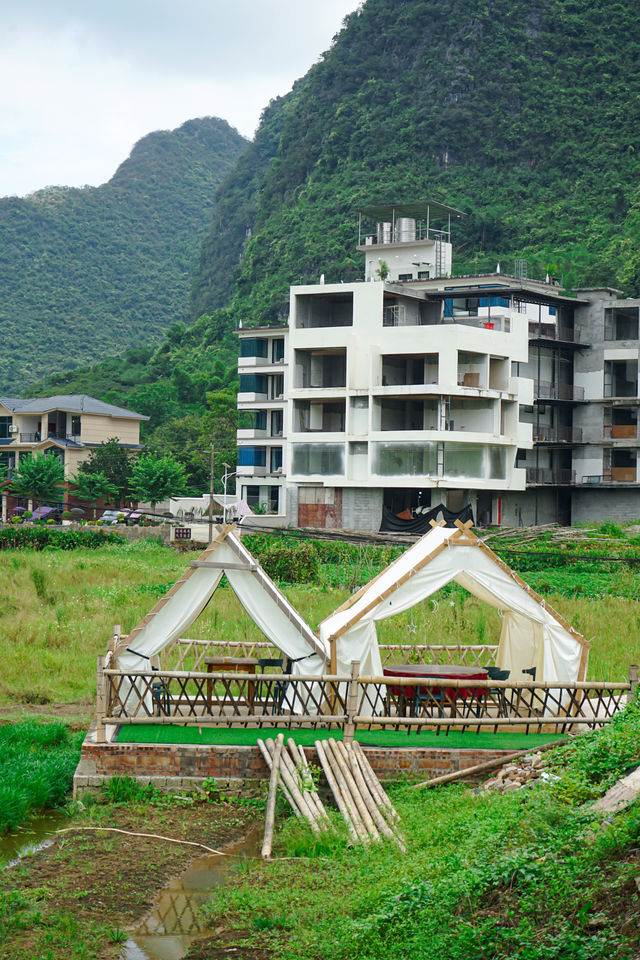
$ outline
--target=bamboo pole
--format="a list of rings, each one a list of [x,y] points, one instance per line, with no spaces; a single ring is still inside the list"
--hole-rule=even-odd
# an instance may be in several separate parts
[[[329,752],[326,748],[326,743],[317,739],[315,746],[319,759],[327,780],[332,791],[334,798],[346,824],[351,838],[353,842],[357,842],[361,837],[362,826],[357,830],[350,806],[343,795],[340,784],[336,777],[333,769]]]
[[[398,815],[389,798],[372,768],[360,744],[354,740],[354,748],[361,765],[367,776],[369,782],[373,788],[378,798],[379,802],[388,812],[390,817],[394,820],[399,820]]]
[[[315,809],[310,803],[300,789],[297,780],[297,772],[287,752],[283,751],[281,755],[281,775],[303,816],[309,823],[314,833],[320,833],[320,827]],[[268,748],[273,755],[275,750],[275,743],[270,737],[266,742]]]
[[[352,718],[357,714],[359,688],[357,680],[359,673],[360,661],[353,660],[350,666],[350,680],[348,686],[346,701],[346,706],[347,720],[343,729],[343,742],[349,743],[353,741],[355,730],[355,725]]]
[[[286,798],[298,820],[302,818],[302,813],[298,808],[287,786],[284,782],[282,777],[280,777],[280,785]],[[258,738],[257,740],[258,746],[264,758],[268,768],[271,770],[273,765],[273,760],[271,755],[268,750],[264,741]]]
[[[358,783],[352,772],[347,748],[342,741],[331,740],[331,745],[338,759],[339,764],[359,813],[362,820],[370,836],[375,840],[380,840],[380,833],[372,817]]]
[[[292,736],[288,741],[288,746],[295,764],[299,768],[302,779],[308,783],[313,784],[313,780],[309,766],[303,749],[296,744]],[[306,794],[313,804],[320,818],[328,825],[331,824],[323,804],[314,785]]]
[[[343,744],[350,766],[353,777],[369,813],[379,832],[386,838],[397,842],[403,852],[406,852],[406,848],[400,839],[391,828],[379,810],[370,788],[365,779],[356,754],[352,744],[347,746]]]
[[[273,837],[275,813],[276,793],[279,776],[279,770],[282,750],[284,743],[284,736],[281,732],[277,737],[271,771],[265,823],[264,837],[261,851],[261,855],[263,859],[269,858],[271,854]]]
[[[355,813],[356,830],[360,826],[366,840],[363,842],[368,842],[369,838],[376,840],[380,840],[380,835],[376,829],[362,798],[359,794],[355,782],[340,750],[340,745],[336,740],[330,739],[325,742],[325,746],[333,753],[334,772],[345,796]]]
[[[334,775],[340,786],[345,802],[349,808],[355,827],[360,839],[363,843],[367,843],[372,839],[355,798],[354,793],[350,786],[344,773],[342,759],[339,754],[336,743],[332,738],[325,741],[325,748],[327,755],[330,759]]]
[[[515,752],[502,757],[478,764],[413,785],[413,789],[427,788],[452,782],[465,776],[481,773],[497,768],[533,753],[544,752],[555,747],[563,745],[569,742],[567,737],[543,745]]]

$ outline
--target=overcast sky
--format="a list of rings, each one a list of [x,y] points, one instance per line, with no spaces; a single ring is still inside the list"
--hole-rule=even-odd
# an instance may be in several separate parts
[[[98,185],[110,178],[138,139],[153,130],[174,128],[189,119],[209,115],[225,118],[247,137],[253,135],[261,111],[271,98],[286,93],[328,46],[346,14],[360,6],[358,0],[0,0],[0,196],[25,194],[49,184]]]

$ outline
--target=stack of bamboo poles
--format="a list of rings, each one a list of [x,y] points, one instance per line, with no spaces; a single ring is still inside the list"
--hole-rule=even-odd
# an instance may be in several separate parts
[[[365,844],[385,838],[395,841],[404,852],[405,848],[399,829],[397,814],[366,758],[359,744],[329,740],[315,742],[316,751],[337,806],[345,821],[352,841]],[[271,856],[275,814],[276,791],[279,783],[295,815],[308,822],[313,832],[318,834],[333,827],[318,794],[303,750],[290,738],[286,750],[283,733],[275,739],[258,740],[258,745],[271,772],[262,853],[263,859]]]
[[[275,813],[276,791],[279,783],[287,800],[298,818],[307,820],[313,832],[317,834],[331,827],[331,823],[318,794],[303,750],[298,747],[292,737],[288,740],[288,752],[284,744],[284,734],[279,734],[275,742],[270,737],[264,741],[258,739],[258,745],[271,772],[262,853],[263,858],[268,858],[271,853]]]
[[[366,844],[386,838],[395,841],[402,851],[406,851],[399,825],[399,817],[371,767],[360,745],[356,742],[346,743],[332,739],[315,742],[316,751],[337,805],[346,823],[352,840]]]

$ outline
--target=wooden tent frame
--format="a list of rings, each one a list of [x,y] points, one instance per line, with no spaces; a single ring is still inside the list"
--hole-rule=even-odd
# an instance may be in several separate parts
[[[246,571],[252,573],[260,589],[265,592],[291,622],[307,640],[315,653],[326,659],[324,650],[317,636],[282,593],[257,561],[233,534],[238,524],[219,526],[217,536],[197,558],[191,561],[189,569],[182,576],[131,631],[126,637],[117,637],[111,660],[116,661],[118,656],[126,652],[136,652],[131,650],[131,643],[200,567]],[[238,558],[236,562],[216,561],[212,556],[221,543],[226,543]]]
[[[584,681],[586,673],[590,643],[586,638],[572,627],[565,618],[552,607],[482,541],[471,530],[473,523],[470,519],[464,523],[456,519],[455,524],[457,530],[428,554],[419,560],[394,583],[371,600],[363,610],[351,618],[341,627],[328,637],[330,648],[331,673],[335,674],[337,670],[337,640],[368,613],[381,603],[444,550],[454,546],[471,546],[479,549],[534,600],[583,646],[578,671],[578,681]],[[375,582],[402,559],[403,554],[354,594],[334,612],[337,613],[350,608],[365,594]],[[431,520],[431,529],[447,525],[443,520],[438,522]],[[429,536],[430,531],[422,539]]]

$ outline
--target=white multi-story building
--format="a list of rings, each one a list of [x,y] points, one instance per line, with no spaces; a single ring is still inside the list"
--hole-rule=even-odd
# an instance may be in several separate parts
[[[239,330],[241,342],[239,411],[252,419],[238,430],[240,492],[252,504],[280,513],[288,525],[379,530],[384,509],[410,517],[441,504],[455,512],[470,504],[478,521],[513,525],[600,516],[640,516],[639,364],[638,301],[618,301],[616,290],[580,290],[569,296],[557,284],[501,274],[451,278],[451,219],[460,215],[454,208],[426,203],[365,208],[361,213],[358,249],[365,254],[365,282],[292,286],[288,327]]]

